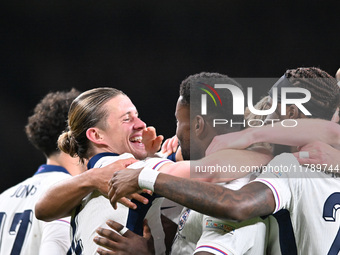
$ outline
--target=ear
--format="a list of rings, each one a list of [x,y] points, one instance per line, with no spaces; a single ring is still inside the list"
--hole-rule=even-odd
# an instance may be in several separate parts
[[[194,132],[197,137],[199,137],[204,133],[205,127],[205,122],[204,118],[200,115],[198,115],[195,117],[195,121]]]
[[[86,134],[87,138],[92,142],[96,144],[105,144],[103,137],[103,136],[98,128],[93,128],[95,127],[87,129]]]
[[[288,109],[287,116],[290,119],[296,119],[301,118],[299,109],[298,108],[296,105],[290,105]]]

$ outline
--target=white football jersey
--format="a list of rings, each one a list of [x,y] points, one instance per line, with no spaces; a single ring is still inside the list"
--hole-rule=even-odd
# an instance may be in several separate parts
[[[19,254],[23,255],[42,254],[50,254],[57,255],[66,253],[70,246],[70,217],[50,222],[39,221],[35,216],[35,204],[43,193],[52,185],[59,181],[72,177],[63,167],[50,165],[41,165],[33,177],[27,179],[3,192],[0,196],[0,255]]]
[[[247,254],[258,255],[265,254],[267,235],[267,220],[263,220],[259,217],[249,220],[241,222],[222,220],[201,214],[193,210],[186,208],[184,208],[179,221],[177,233],[172,248],[171,255],[187,255],[196,253],[202,251],[220,255],[225,254]],[[236,190],[248,183],[250,176],[244,178],[238,179],[224,185],[225,187]]]
[[[285,250],[292,254],[304,254],[338,254],[340,250],[339,212],[337,210],[340,205],[340,179],[330,174],[325,174],[323,169],[313,166],[308,168],[300,166],[293,154],[285,153],[274,158],[269,164],[272,167],[262,174],[254,181],[261,182],[271,189],[275,199],[276,204],[275,213],[289,212],[289,214],[285,213],[284,217],[285,223],[281,225],[278,219],[279,228],[283,227],[285,232],[289,231],[289,224],[292,228],[291,235],[280,236],[282,242],[281,249],[283,254]],[[284,232],[280,229],[280,234]],[[287,219],[292,221],[288,223]]]
[[[150,202],[147,206],[137,202],[138,209],[132,210],[118,202],[116,211],[112,207],[109,200],[96,190],[83,199],[82,203],[73,212],[71,224],[73,235],[72,248],[69,254],[87,254],[85,255],[97,254],[98,245],[93,242],[93,238],[97,235],[96,230],[98,227],[109,228],[106,224],[107,219],[113,220],[127,227],[132,231],[141,235],[143,234],[143,219],[146,218],[150,227],[152,235],[154,239],[156,254],[165,254],[164,234],[161,223],[160,213],[160,209],[163,199],[159,197],[146,195]],[[89,162],[88,168],[100,168],[121,159],[132,158],[132,154],[126,153],[119,155],[112,153],[100,153],[93,157]],[[136,162],[128,167],[133,168],[150,167],[157,171],[162,165],[173,162],[169,160],[160,158],[150,158],[145,160]]]

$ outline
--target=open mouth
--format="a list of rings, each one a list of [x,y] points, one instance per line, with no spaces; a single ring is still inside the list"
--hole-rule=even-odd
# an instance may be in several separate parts
[[[135,143],[142,143],[142,136],[137,136],[130,138],[130,142]]]

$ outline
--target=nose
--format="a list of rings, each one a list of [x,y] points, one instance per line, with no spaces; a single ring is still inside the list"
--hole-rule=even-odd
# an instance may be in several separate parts
[[[146,124],[139,118],[135,118],[135,120],[134,129],[141,130],[145,129],[146,128]]]

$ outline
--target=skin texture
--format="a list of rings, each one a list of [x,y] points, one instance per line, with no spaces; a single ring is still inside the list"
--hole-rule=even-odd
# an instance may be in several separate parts
[[[96,231],[99,236],[94,237],[94,242],[99,245],[106,248],[112,249],[115,251],[98,248],[97,252],[101,255],[109,255],[113,254],[118,255],[127,255],[136,254],[136,247],[138,247],[138,254],[143,255],[150,255],[155,254],[152,235],[146,221],[144,222],[143,237],[135,234],[131,231],[127,230],[123,236],[111,230],[102,228],[98,228]],[[118,232],[123,229],[122,225],[114,221],[108,221],[107,224],[108,226]]]

